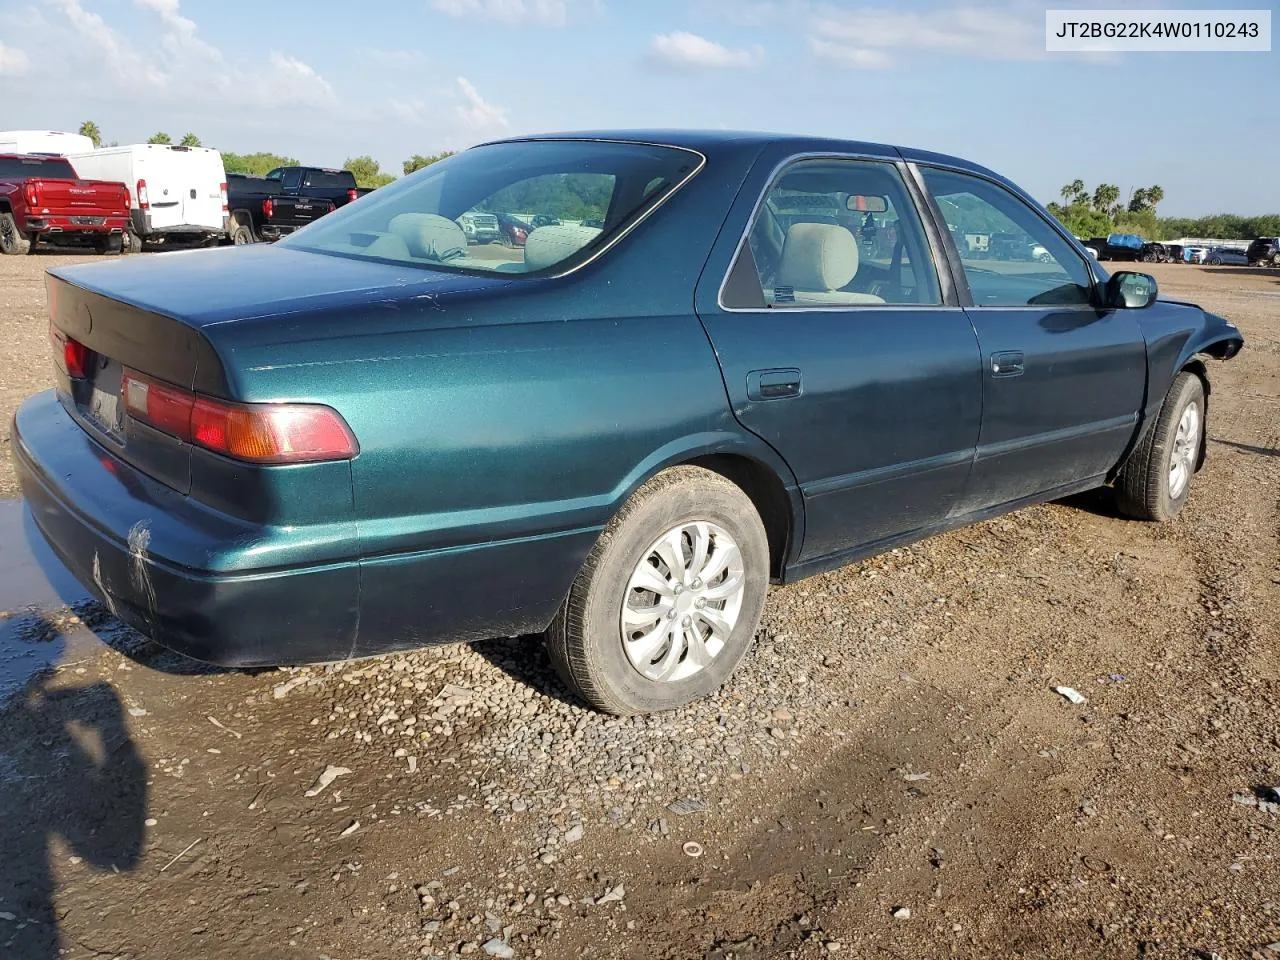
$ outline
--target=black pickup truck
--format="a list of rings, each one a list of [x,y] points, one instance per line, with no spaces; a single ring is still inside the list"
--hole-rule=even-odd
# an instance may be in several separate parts
[[[283,193],[279,181],[263,177],[240,174],[227,174],[227,190],[229,218],[228,240],[235,245],[276,240],[334,210],[334,202],[324,197],[287,195]]]
[[[348,170],[300,166],[286,166],[273,169],[266,175],[267,179],[278,181],[281,187],[281,195],[295,195],[324,198],[333,202],[336,207],[340,207],[372,191],[368,188],[358,188],[354,173]]]

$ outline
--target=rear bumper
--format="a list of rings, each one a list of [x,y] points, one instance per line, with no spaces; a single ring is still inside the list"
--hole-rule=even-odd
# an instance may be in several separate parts
[[[232,666],[340,659],[353,652],[358,612],[358,561],[224,573],[202,567],[227,561],[231,554],[260,538],[249,525],[194,505],[190,499],[134,470],[101,447],[72,420],[51,391],[26,400],[13,419],[11,445],[21,487],[39,531],[77,580],[127,623],[166,646],[197,659]]]
[[[538,632],[547,627],[599,532],[596,528],[361,559],[353,522],[349,560],[326,559],[261,570],[247,565],[265,541],[279,546],[282,534],[307,544],[307,528],[272,528],[248,523],[202,506],[117,459],[76,424],[50,390],[26,400],[13,419],[11,447],[21,487],[39,531],[77,580],[127,623],[163,645],[196,659],[236,667],[331,661],[432,644]]]
[[[25,218],[24,232],[45,238],[63,235],[70,237],[77,236],[103,236],[123,233],[129,221],[123,216],[53,214]]]
[[[258,230],[258,235],[262,240],[271,241],[277,240],[284,236],[289,235],[298,228],[294,225],[272,224],[263,224]]]
[[[162,237],[170,235],[192,237],[212,237],[228,233],[231,226],[229,217],[223,216],[220,229],[203,224],[180,224],[160,226],[154,225],[149,212],[133,208],[130,212],[130,222],[133,232],[142,237]]]

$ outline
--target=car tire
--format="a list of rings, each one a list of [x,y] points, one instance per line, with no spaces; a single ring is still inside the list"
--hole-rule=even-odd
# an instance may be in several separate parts
[[[718,474],[690,465],[664,470],[638,489],[607,525],[583,565],[545,638],[551,662],[569,689],[595,709],[619,716],[673,710],[717,689],[728,679],[750,647],[763,609],[769,578],[769,544],[760,515],[742,489]],[[686,568],[678,572],[666,557]],[[712,572],[705,584],[697,574]],[[636,582],[656,587],[651,592]]]
[[[131,230],[126,233],[127,240],[124,252],[128,254],[138,254],[143,252],[144,246],[142,238]]]
[[[0,212],[0,254],[9,255],[26,255],[32,250],[31,240],[26,237],[19,228],[16,221],[11,212]]]
[[[1207,262],[1210,265],[1218,266],[1222,265],[1222,261],[1220,257],[1210,257]]]
[[[237,223],[231,234],[231,241],[233,245],[244,245],[256,243],[256,239],[250,226],[243,223]]]
[[[1118,476],[1115,487],[1118,508],[1125,515],[1138,520],[1163,521],[1172,519],[1180,512],[1188,497],[1192,479],[1202,459],[1206,424],[1206,397],[1203,382],[1193,373],[1184,371],[1175,377],[1153,426],[1146,431]]]
[[[94,249],[100,255],[117,255],[123,252],[124,238],[119,234],[115,234],[95,240]]]
[[[1280,268],[1280,251],[1279,253],[1274,254],[1270,260],[1270,263],[1272,267]]]

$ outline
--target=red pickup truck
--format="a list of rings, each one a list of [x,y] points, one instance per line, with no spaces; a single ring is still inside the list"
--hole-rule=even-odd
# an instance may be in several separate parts
[[[53,244],[88,245],[103,253],[121,251],[123,238],[128,222],[130,199],[127,188],[121,183],[81,180],[67,159],[59,156],[0,154],[0,253],[13,255],[31,252],[40,241]]]

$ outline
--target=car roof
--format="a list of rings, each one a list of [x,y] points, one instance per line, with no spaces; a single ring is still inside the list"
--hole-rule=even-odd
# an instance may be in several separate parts
[[[758,152],[767,146],[778,144],[786,146],[793,153],[847,153],[900,154],[904,159],[950,166],[982,174],[1006,182],[1005,178],[982,166],[958,157],[910,147],[847,139],[743,130],[709,130],[658,128],[569,131],[502,138],[489,143],[549,140],[601,140],[656,144],[687,148],[710,154],[736,150]]]

